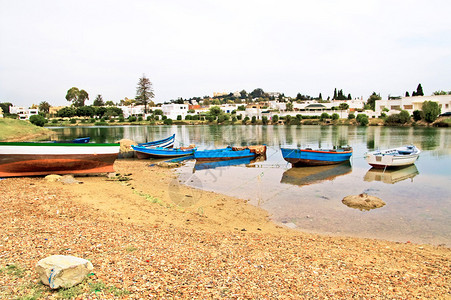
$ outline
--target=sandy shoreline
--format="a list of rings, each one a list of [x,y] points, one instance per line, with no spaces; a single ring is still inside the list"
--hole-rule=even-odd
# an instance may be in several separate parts
[[[64,185],[59,182],[48,182],[41,178],[21,178],[0,180],[0,267],[2,274],[0,281],[0,299],[34,295],[44,298],[61,298],[63,291],[51,292],[39,282],[33,266],[40,259],[53,254],[68,254],[90,259],[94,266],[94,274],[72,291],[75,298],[84,299],[137,298],[224,298],[228,299],[321,298],[430,298],[437,299],[451,297],[451,252],[449,248],[426,245],[406,244],[368,239],[324,236],[289,230],[270,222],[266,212],[241,200],[210,192],[196,190],[180,184],[172,170],[155,166],[149,167],[149,161],[137,160],[116,160],[115,170],[131,180],[125,181],[109,180],[105,177],[76,177],[84,184]],[[11,266],[22,272],[11,272]]]

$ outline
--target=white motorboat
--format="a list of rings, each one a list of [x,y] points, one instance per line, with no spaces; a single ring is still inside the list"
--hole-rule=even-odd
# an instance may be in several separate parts
[[[415,163],[418,158],[421,151],[413,145],[404,146],[385,150],[378,150],[371,152],[366,153],[365,156],[366,161],[373,167],[377,168],[398,167],[410,165]]]

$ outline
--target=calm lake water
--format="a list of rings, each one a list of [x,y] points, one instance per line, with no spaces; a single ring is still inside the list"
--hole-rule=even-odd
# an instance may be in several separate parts
[[[63,139],[90,136],[94,142],[113,142],[123,138],[141,142],[162,139],[176,132],[176,146],[195,144],[200,149],[210,149],[233,145],[266,144],[268,148],[266,159],[261,161],[240,160],[227,165],[215,164],[196,164],[194,159],[186,160],[184,166],[178,169],[180,182],[192,186],[250,200],[250,203],[267,210],[274,221],[290,227],[310,232],[384,239],[393,241],[451,245],[451,128],[407,128],[339,126],[112,126],[108,127],[85,127],[53,128]],[[294,168],[282,158],[280,147],[318,147],[330,147],[336,145],[351,145],[355,151],[349,165],[318,167]],[[399,170],[383,172],[371,169],[364,159],[364,153],[378,148],[382,149],[399,146],[412,143],[422,150],[419,160],[412,166]],[[345,206],[341,200],[348,195],[355,195],[365,193],[381,198],[386,203],[384,207],[367,211],[363,211]]]

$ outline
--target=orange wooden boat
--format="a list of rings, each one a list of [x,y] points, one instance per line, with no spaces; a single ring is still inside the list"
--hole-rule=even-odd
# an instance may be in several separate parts
[[[87,143],[83,144],[77,143],[61,143],[17,142],[0,142],[0,177],[35,176],[53,174],[79,174],[102,173],[114,172],[113,164],[118,156],[120,145],[111,143],[107,144]]]

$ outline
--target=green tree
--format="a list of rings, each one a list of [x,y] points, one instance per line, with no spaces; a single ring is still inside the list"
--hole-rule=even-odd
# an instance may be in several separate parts
[[[105,102],[105,106],[115,106],[115,103],[113,101],[109,100]]]
[[[35,125],[41,127],[43,127],[46,122],[46,120],[43,116],[39,115],[32,115],[29,119],[30,122]]]
[[[279,120],[279,116],[277,115],[273,115],[272,118],[272,122],[273,124],[277,124]]]
[[[340,116],[336,113],[333,113],[331,117],[332,117],[332,120],[338,120]]]
[[[84,117],[92,117],[95,115],[96,111],[94,107],[92,106],[83,106],[81,107],[77,107],[75,111],[75,115],[77,116]]]
[[[258,98],[263,96],[264,94],[264,93],[263,89],[259,88],[255,89],[249,94],[252,98]]]
[[[417,90],[412,93],[412,96],[424,96],[423,89],[420,83],[417,87]]]
[[[429,123],[431,123],[435,121],[438,117],[440,114],[440,108],[437,102],[429,101],[424,101],[422,107],[422,111],[424,118],[425,121]]]
[[[61,118],[67,117],[71,117],[75,116],[75,109],[72,107],[65,107],[61,109],[60,109],[57,114],[58,117],[63,117]]]
[[[93,103],[93,106],[104,106],[105,104],[101,95],[99,93],[95,99]]]
[[[374,112],[375,108],[375,104],[376,100],[380,100],[382,99],[378,93],[377,95],[374,91],[370,96],[367,101],[367,104]]]
[[[47,101],[43,101],[39,104],[38,109],[39,107],[39,111],[44,112],[46,114],[48,114],[51,106],[50,105]]]
[[[209,110],[209,114],[215,116],[216,116],[220,115],[222,111],[221,110],[219,106],[212,106]]]
[[[288,102],[287,104],[286,102],[286,110],[289,111],[293,111],[293,106],[292,102]]]
[[[147,111],[147,105],[151,100],[154,96],[154,92],[153,89],[152,84],[148,78],[143,74],[143,77],[139,79],[138,85],[137,88],[137,93],[136,100],[137,100],[139,104],[144,105],[144,112],[146,115]]]
[[[85,105],[85,100],[89,100],[89,96],[87,92],[84,90],[80,90],[76,87],[71,87],[67,92],[66,97],[65,97],[67,101],[72,102],[72,105],[76,107],[80,107]]]
[[[350,113],[349,115],[348,113],[348,119],[350,120],[355,119],[355,114],[354,113]]]
[[[349,107],[350,106],[346,103],[340,103],[339,108],[338,106],[339,110],[347,110]]]
[[[1,104],[0,102],[0,107],[2,110],[4,114],[10,114],[10,107],[14,105],[13,104],[9,102],[2,102]]]

